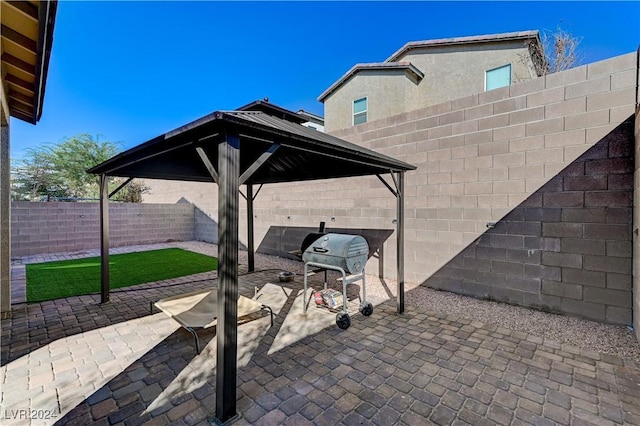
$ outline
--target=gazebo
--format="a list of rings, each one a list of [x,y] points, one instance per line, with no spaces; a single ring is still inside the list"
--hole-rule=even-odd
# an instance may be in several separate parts
[[[257,101],[235,111],[217,111],[130,149],[92,168],[87,172],[100,175],[101,273],[101,303],[109,302],[109,232],[108,199],[134,178],[142,178],[207,182],[215,182],[218,186],[218,233],[219,237],[217,355],[215,417],[222,423],[236,416],[237,334],[239,196],[243,195],[247,201],[249,270],[254,270],[253,203],[263,184],[376,175],[397,199],[397,313],[403,313],[404,306],[404,174],[415,166],[301,125],[303,121],[297,114],[269,103]],[[109,176],[130,178],[113,192],[108,193],[107,180]],[[242,185],[247,186],[245,195],[240,190]]]

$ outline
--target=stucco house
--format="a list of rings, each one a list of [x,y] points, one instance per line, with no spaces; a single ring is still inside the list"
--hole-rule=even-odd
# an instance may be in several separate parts
[[[391,116],[531,79],[542,75],[542,63],[539,57],[541,43],[538,30],[487,35],[408,42],[383,62],[356,64],[319,96],[318,100],[324,103],[325,131],[330,132],[371,121]]]
[[[44,96],[57,7],[57,1],[29,1],[11,2],[2,0],[0,4],[1,30],[0,54],[1,58],[0,108],[1,128],[0,151],[0,305],[2,316],[8,315],[11,307],[10,260],[11,262],[10,222],[10,116],[35,125],[40,118],[43,108]]]

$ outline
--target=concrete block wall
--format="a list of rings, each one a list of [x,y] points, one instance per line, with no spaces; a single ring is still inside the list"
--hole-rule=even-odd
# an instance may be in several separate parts
[[[99,203],[78,203],[56,202],[41,203],[25,202],[12,202],[11,230],[12,258],[39,254],[82,250],[98,248],[100,243]],[[169,204],[111,203],[109,207],[110,231],[110,246],[114,247],[172,241],[186,241],[194,239],[194,207],[188,203],[178,204]]]
[[[211,213],[207,213],[199,208],[194,206],[194,240],[217,244],[218,242],[218,226],[217,221],[214,220]]]
[[[553,312],[564,312],[599,321],[623,324],[632,324],[631,270],[634,150],[632,117],[620,125],[495,224],[439,270],[425,281],[427,286],[482,298],[489,298],[534,307]]]
[[[195,233],[195,240],[217,244],[218,240],[217,217],[218,189],[216,184],[210,183],[174,181],[146,179],[144,184],[151,189],[149,193],[143,195],[143,203],[161,203],[165,204],[184,203],[190,204],[194,207]],[[245,200],[241,198],[241,204]]]
[[[635,52],[558,73],[333,132],[338,137],[416,165],[418,170],[407,173],[405,187],[405,281],[430,285],[429,280],[446,265],[462,256],[468,258],[468,248],[487,232],[487,222],[497,222],[496,233],[506,226],[510,233],[493,236],[495,241],[525,240],[533,224],[509,225],[519,213],[516,208],[560,209],[560,220],[555,223],[540,221],[540,232],[548,235],[533,236],[560,246],[531,248],[534,259],[541,258],[539,267],[559,268],[560,275],[540,276],[540,287],[522,285],[520,289],[504,278],[504,290],[480,294],[513,302],[539,306],[610,322],[627,323],[629,318],[631,264],[625,254],[631,237],[624,239],[624,229],[630,229],[631,218],[588,222],[581,221],[599,199],[604,202],[628,183],[628,173],[615,173],[625,169],[628,159],[617,157],[592,158],[593,165],[580,176],[561,176],[559,181],[552,180],[592,148],[597,150],[612,143],[607,137],[615,128],[618,135],[626,133],[618,127],[635,114],[637,57]],[[254,207],[256,247],[273,227],[315,227],[324,220],[328,227],[382,229],[392,228],[396,213],[395,198],[375,177],[266,185],[256,199]],[[394,279],[396,272],[395,234],[385,242],[384,275]],[[195,184],[198,189],[182,194],[199,207],[210,200],[210,184]],[[604,273],[604,284],[575,287],[576,275],[584,271]],[[495,258],[496,272],[512,278],[521,267],[497,263],[502,260]],[[557,189],[542,197],[542,206],[527,206],[524,201],[553,187]],[[616,228],[615,240],[595,235],[610,225]],[[241,212],[240,239],[246,243],[246,213]],[[379,268],[376,259],[370,259],[366,269],[375,273]],[[581,236],[562,235],[574,227],[581,229]],[[576,299],[586,307],[593,306],[595,314],[575,306]],[[154,186],[154,193],[163,195],[166,184]],[[597,253],[583,253],[592,243]],[[615,272],[605,269],[620,261]],[[524,279],[525,260],[519,251]],[[459,291],[459,286],[450,285],[449,289]],[[499,223],[513,213],[509,221]],[[576,164],[586,164],[584,157]]]
[[[635,113],[637,57],[636,52],[495,90],[474,95],[334,132],[336,136],[416,165],[419,169],[406,175],[406,230],[405,277],[407,281],[430,285],[430,278],[487,232],[487,222],[497,222],[500,231],[500,221],[540,190],[559,174],[592,148],[604,149],[611,141],[600,142]],[[630,286],[631,266],[628,255],[630,217],[606,220],[588,225],[579,222],[579,213],[572,222],[583,231],[571,241],[549,234],[572,228],[570,223],[547,224],[544,232],[561,244],[557,252],[532,247],[532,256],[541,259],[541,265],[559,268],[560,276],[539,277],[540,287],[504,281],[504,290],[480,295],[527,305],[538,306],[609,322],[629,323],[631,292]],[[256,229],[263,231],[272,225],[296,224],[309,226],[332,217],[340,227],[388,228],[395,214],[395,200],[376,178],[356,178],[314,183],[304,183],[265,187],[256,201]],[[547,205],[556,203],[569,222],[569,209],[589,211],[593,203],[603,203],[628,182],[628,158],[596,158],[582,177],[561,180],[562,188],[547,196]],[[601,272],[605,283],[577,289],[575,274],[582,271]],[[395,277],[395,242],[393,236],[386,245],[385,276]],[[609,226],[615,228],[621,240],[609,240],[593,236]],[[587,247],[592,239],[599,240],[597,254],[579,253],[575,245]],[[528,232],[525,228],[520,235],[506,235],[503,239],[523,241]],[[578,262],[564,266],[575,271],[562,274],[564,262],[580,257]],[[503,276],[513,276],[508,268],[514,265],[496,263],[496,268],[505,267]],[[627,209],[628,192],[623,196],[621,211]],[[627,172],[606,174],[618,166]],[[610,276],[614,262],[619,277]],[[452,285],[448,289],[460,292],[460,284]],[[524,272],[526,263],[514,267]],[[626,254],[620,258],[609,253]]]

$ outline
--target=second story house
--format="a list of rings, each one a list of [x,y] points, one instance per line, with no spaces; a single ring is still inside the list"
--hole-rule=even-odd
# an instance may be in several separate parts
[[[318,100],[324,103],[325,131],[329,132],[474,94],[505,86],[543,75],[540,57],[541,45],[538,30],[509,33],[409,42],[383,62],[375,63],[356,64],[319,96]]]

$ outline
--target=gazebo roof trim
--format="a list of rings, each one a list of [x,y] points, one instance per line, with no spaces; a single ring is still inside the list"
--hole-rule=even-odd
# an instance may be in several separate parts
[[[225,134],[237,134],[241,141],[241,160],[245,169],[272,144],[277,144],[281,147],[269,162],[252,179],[251,183],[270,183],[380,174],[392,171],[397,172],[415,170],[415,166],[330,135],[260,111],[216,111],[150,140],[115,156],[88,170],[89,173],[131,177],[208,181],[213,180],[195,155],[195,147],[201,147],[206,150],[213,164],[218,152],[211,146],[221,141]]]

